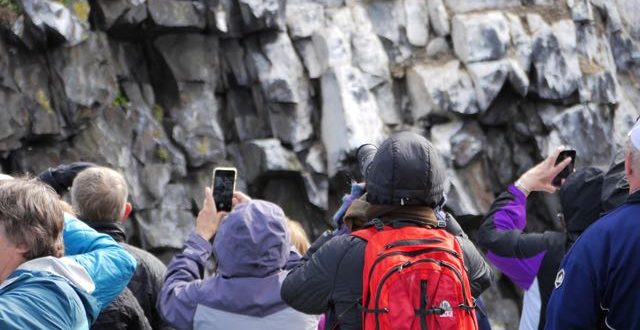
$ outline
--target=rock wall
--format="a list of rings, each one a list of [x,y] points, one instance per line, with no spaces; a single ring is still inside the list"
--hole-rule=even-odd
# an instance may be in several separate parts
[[[1,2],[0,79],[0,151],[3,171],[36,173],[51,165],[85,159],[118,168],[126,174],[136,212],[130,226],[133,242],[158,253],[177,250],[193,226],[195,212],[215,165],[233,165],[239,168],[239,189],[279,203],[315,237],[327,227],[328,215],[355,174],[353,152],[361,143],[381,141],[393,131],[412,130],[430,138],[447,160],[452,185],[448,205],[472,233],[495,194],[559,144],[568,144],[578,150],[578,165],[607,166],[621,146],[638,113],[640,66],[639,0],[199,0],[21,0]],[[517,324],[518,294],[504,278],[487,294],[494,325],[513,329]],[[559,227],[553,220],[558,203],[552,196],[534,196],[531,206],[530,230]]]

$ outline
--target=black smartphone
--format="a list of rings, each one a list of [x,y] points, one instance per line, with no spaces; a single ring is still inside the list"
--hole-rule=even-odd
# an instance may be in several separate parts
[[[216,205],[216,209],[219,211],[231,212],[233,193],[235,190],[235,185],[237,170],[232,167],[216,167],[213,172],[213,195]]]
[[[563,179],[565,179],[573,172],[575,167],[576,151],[572,149],[562,150],[555,162],[556,165],[560,163],[567,158],[571,158],[571,162],[553,179],[552,184],[558,188],[561,184]]]

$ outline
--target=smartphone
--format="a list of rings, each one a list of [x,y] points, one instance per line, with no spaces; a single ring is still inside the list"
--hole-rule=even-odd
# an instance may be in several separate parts
[[[552,184],[558,188],[561,184],[563,179],[566,179],[570,174],[574,172],[576,155],[576,151],[572,149],[562,150],[555,162],[556,165],[560,163],[567,158],[571,158],[571,162],[553,179]]]
[[[237,172],[236,168],[230,167],[216,167],[213,172],[213,195],[216,205],[216,209],[219,211],[231,212],[233,193],[235,190],[235,184]]]

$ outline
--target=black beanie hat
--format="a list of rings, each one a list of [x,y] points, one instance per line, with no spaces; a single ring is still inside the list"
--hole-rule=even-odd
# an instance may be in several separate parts
[[[580,233],[587,229],[592,223],[599,219],[603,210],[601,200],[601,196],[604,177],[604,173],[600,169],[593,167],[587,167],[572,173],[566,180],[560,190],[560,199],[568,232],[573,233]]]
[[[435,207],[442,201],[447,183],[446,174],[446,169],[442,160],[432,144],[425,138],[414,133],[404,132],[392,136],[382,143],[370,165],[367,177],[367,201],[372,204],[381,205],[417,205]]]

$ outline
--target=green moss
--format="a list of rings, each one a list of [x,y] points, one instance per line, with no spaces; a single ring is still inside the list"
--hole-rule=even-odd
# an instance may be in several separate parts
[[[113,102],[113,105],[116,107],[124,108],[125,107],[129,104],[129,100],[125,94],[120,90],[117,95]]]
[[[20,7],[17,0],[0,0],[0,7],[8,9],[9,11],[15,13],[19,13],[20,11]]]
[[[152,133],[152,137],[156,138],[154,139],[159,139],[163,137],[163,133],[161,129],[159,128],[155,128],[157,129],[153,129],[151,133]]]
[[[164,117],[164,110],[160,105],[156,104],[154,104],[154,106],[152,108],[152,114],[155,120],[160,123],[163,121]]]
[[[47,97],[45,92],[41,89],[38,89],[35,96],[36,101],[40,106],[43,110],[44,110],[49,114],[54,114],[50,101]]]
[[[207,154],[210,148],[209,141],[207,138],[203,137],[200,141],[196,146],[196,148],[197,152],[204,155],[205,154]]]
[[[90,12],[90,8],[89,4],[85,1],[77,1],[73,3],[72,8],[74,13],[78,18],[81,22],[88,22]]]
[[[164,147],[163,146],[159,146],[157,149],[156,154],[159,159],[164,162],[167,162],[169,158],[169,154],[168,150]]]

